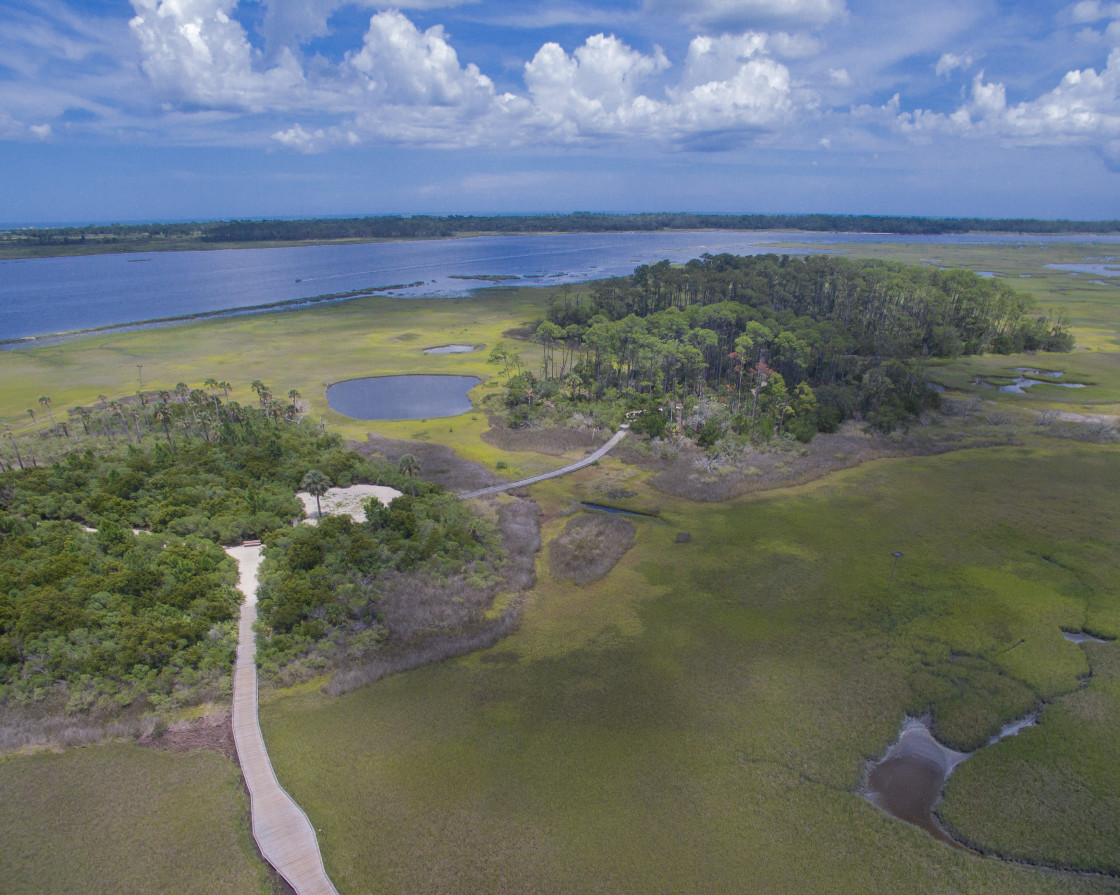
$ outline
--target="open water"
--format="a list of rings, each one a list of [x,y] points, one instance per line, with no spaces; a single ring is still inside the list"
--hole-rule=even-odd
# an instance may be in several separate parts
[[[545,285],[627,275],[638,265],[666,259],[680,263],[707,253],[752,254],[783,251],[781,244],[813,245],[879,243],[1016,245],[1061,242],[1120,243],[1120,237],[983,235],[951,236],[917,236],[756,231],[680,231],[661,233],[521,235],[351,245],[102,255],[0,262],[0,341],[97,327],[123,325],[157,318],[218,312],[365,289],[405,285],[389,293],[401,297],[456,297],[494,283],[460,278],[480,276],[514,277],[508,285]]]

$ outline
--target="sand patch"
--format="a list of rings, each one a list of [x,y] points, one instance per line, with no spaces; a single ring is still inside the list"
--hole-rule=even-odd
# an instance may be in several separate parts
[[[389,486],[358,484],[344,488],[332,487],[320,499],[323,515],[349,515],[355,523],[367,521],[364,505],[369,498],[374,497],[386,505],[403,493]],[[297,495],[302,500],[308,524],[317,524],[317,512],[316,497],[301,490]]]

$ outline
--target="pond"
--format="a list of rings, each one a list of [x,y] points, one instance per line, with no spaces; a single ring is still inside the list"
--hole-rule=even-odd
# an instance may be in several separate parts
[[[475,350],[473,345],[448,344],[436,347],[425,348],[423,353],[436,355],[443,354],[455,354],[470,353]]]
[[[331,385],[327,391],[328,404],[335,411],[352,419],[375,420],[425,419],[455,416],[470,411],[472,407],[468,392],[482,381],[477,377],[461,375],[397,375],[348,380]]]

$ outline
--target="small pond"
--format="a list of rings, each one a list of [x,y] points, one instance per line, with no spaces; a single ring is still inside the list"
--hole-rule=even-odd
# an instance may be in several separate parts
[[[476,377],[459,375],[398,375],[347,380],[330,386],[327,391],[328,403],[334,411],[353,419],[376,420],[424,419],[454,416],[470,411],[472,406],[467,392],[482,381]]]
[[[473,345],[449,344],[436,347],[432,347],[424,349],[424,353],[434,355],[471,353],[475,350]]]

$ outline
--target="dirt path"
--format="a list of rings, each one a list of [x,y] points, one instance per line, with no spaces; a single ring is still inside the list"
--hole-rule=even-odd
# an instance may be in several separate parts
[[[464,499],[498,493],[529,485],[573,472],[586,467],[598,460],[618,444],[627,433],[628,425],[624,424],[614,436],[602,446],[584,459],[552,471],[516,481],[499,484],[476,490],[462,493],[458,496]]]
[[[299,895],[338,895],[324,868],[315,832],[305,813],[280,786],[270,762],[259,724],[255,657],[256,647],[253,626],[256,619],[257,574],[262,556],[261,546],[226,547],[226,552],[238,562],[240,574],[239,587],[245,595],[239,622],[239,637],[233,689],[233,731],[238,757],[251,798],[252,832],[262,854]]]

